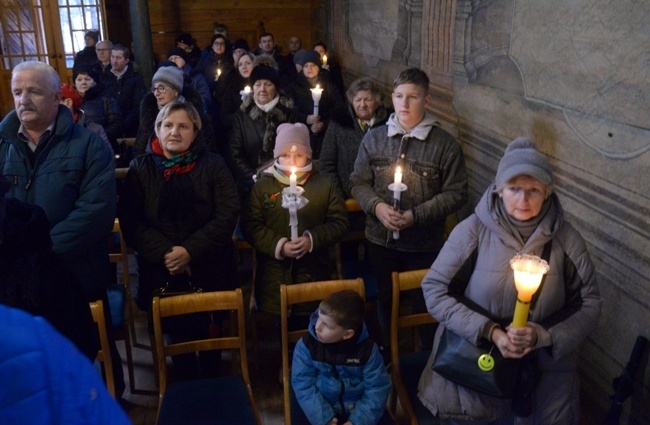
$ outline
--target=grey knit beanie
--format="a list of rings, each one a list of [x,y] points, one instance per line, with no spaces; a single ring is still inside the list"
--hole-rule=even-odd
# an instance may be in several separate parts
[[[174,64],[174,66],[162,66],[157,70],[152,79],[152,83],[159,82],[165,83],[170,86],[179,93],[183,92],[182,91],[184,78],[183,71]]]
[[[536,149],[535,145],[530,139],[521,137],[509,143],[501,160],[498,167],[495,182],[497,187],[500,187],[519,175],[528,175],[533,177],[549,187],[552,181],[552,170],[548,158]]]

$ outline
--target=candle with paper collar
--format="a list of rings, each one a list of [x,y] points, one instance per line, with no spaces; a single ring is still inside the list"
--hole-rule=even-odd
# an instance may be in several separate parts
[[[292,167],[291,169],[290,180],[290,188],[293,194],[293,191],[294,193],[296,189],[297,177],[295,173],[296,171],[296,167]]]
[[[517,255],[510,260],[510,265],[514,272],[514,279],[518,294],[512,325],[513,327],[517,328],[526,326],[532,297],[539,287],[543,276],[549,269],[548,263],[544,260],[536,256],[524,254]]]
[[[402,183],[402,172],[400,167],[398,166],[395,173],[394,178],[393,202],[393,208],[396,212],[400,210],[401,189],[400,187]],[[399,239],[399,231],[393,231],[393,239]]]
[[[313,115],[318,117],[319,113],[319,102],[321,98],[323,89],[320,88],[319,84],[317,84],[315,88],[310,89],[312,93],[312,97],[314,104],[314,110]]]

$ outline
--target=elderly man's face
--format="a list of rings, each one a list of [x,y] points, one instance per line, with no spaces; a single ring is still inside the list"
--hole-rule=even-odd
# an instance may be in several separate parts
[[[110,62],[111,47],[108,47],[108,44],[103,42],[99,42],[96,46],[96,52],[98,59],[102,64],[106,64]]]
[[[17,114],[21,122],[28,130],[41,131],[46,129],[56,118],[61,97],[61,91],[53,91],[49,84],[49,79],[41,72],[33,70],[24,70],[16,73],[11,80],[11,87]]]
[[[359,119],[367,121],[371,119],[374,115],[379,105],[374,94],[368,90],[358,90],[355,95],[352,102],[355,113]]]
[[[266,36],[261,38],[259,44],[260,50],[261,50],[266,53],[272,53],[273,50],[275,45],[274,44],[274,40],[272,36]]]
[[[294,53],[301,48],[301,40],[297,37],[291,37],[289,40],[289,47],[291,52]]]

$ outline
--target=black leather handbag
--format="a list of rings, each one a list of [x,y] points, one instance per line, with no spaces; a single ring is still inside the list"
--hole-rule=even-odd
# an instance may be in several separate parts
[[[483,340],[476,345],[448,329],[444,327],[432,366],[433,370],[445,378],[460,385],[494,397],[509,399],[515,398],[522,385],[520,371],[524,359],[505,359],[499,350],[491,341]],[[466,298],[463,302],[469,307],[485,316],[490,317],[489,313]],[[552,239],[544,247],[542,259],[549,261],[552,244]],[[537,300],[543,288],[546,275],[544,275],[539,288],[531,303],[531,309]],[[526,366],[527,372],[530,365],[528,360]],[[532,361],[535,356],[528,355]]]
[[[432,368],[436,372],[447,379],[463,386],[494,397],[503,398],[513,398],[519,369],[519,359],[504,359],[499,350],[493,343],[483,342],[477,346],[445,327],[442,333]],[[483,369],[479,366],[479,362],[484,365]]]

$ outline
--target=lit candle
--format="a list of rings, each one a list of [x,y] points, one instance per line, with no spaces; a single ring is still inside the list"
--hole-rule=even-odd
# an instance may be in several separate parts
[[[396,170],[394,177],[393,196],[394,196],[393,201],[393,208],[396,212],[400,210],[401,189],[402,179],[402,173],[401,168],[397,165]],[[393,231],[393,239],[399,239],[399,231]]]
[[[322,64],[326,66],[327,64],[327,59],[328,61],[327,55],[323,55],[322,60]]]
[[[548,263],[544,260],[536,256],[528,255],[516,255],[510,262],[511,267],[514,271],[514,280],[518,293],[512,325],[513,327],[517,328],[526,326],[531,301],[541,282],[543,275],[548,272],[549,268]]]
[[[296,188],[296,184],[297,180],[295,172],[296,172],[296,168],[294,167],[292,167],[290,177],[290,188],[292,193],[295,192]]]
[[[314,110],[313,115],[318,117],[319,113],[319,102],[321,98],[323,89],[320,88],[319,84],[317,84],[315,88],[310,89],[312,93],[312,97],[314,104]]]
[[[249,95],[251,91],[251,87],[247,85],[246,87],[245,85],[244,92],[244,93],[248,95],[248,93]]]
[[[394,183],[397,185],[401,184],[402,180],[402,174],[400,166],[396,167],[396,171],[394,177]]]
[[[216,72],[215,81],[219,81],[218,80],[222,72],[220,68],[217,68]]]

